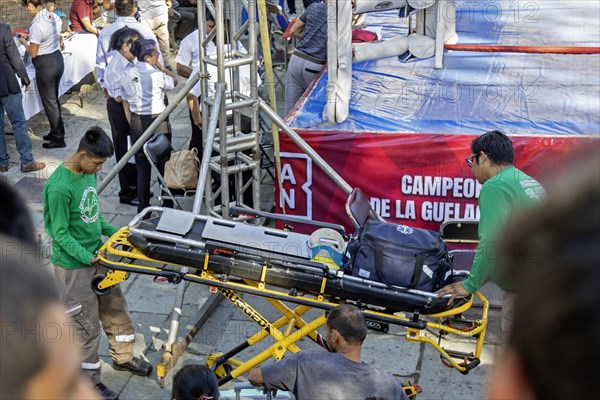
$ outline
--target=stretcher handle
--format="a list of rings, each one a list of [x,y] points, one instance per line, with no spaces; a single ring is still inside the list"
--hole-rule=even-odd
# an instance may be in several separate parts
[[[460,371],[463,375],[467,375],[470,371],[478,366],[479,366],[480,362],[481,362],[479,358],[475,358],[470,362],[465,365],[464,366],[465,370],[464,371]]]
[[[345,229],[342,225],[318,221],[307,220],[302,218],[267,212],[251,209],[233,206],[234,207],[230,207],[230,215],[233,217],[237,217],[241,215],[250,215],[256,218],[266,218],[288,222],[320,227],[321,228],[329,228],[334,230],[343,235],[345,235]]]

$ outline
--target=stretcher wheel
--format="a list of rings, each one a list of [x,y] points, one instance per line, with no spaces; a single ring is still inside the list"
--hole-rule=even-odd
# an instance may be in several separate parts
[[[182,282],[182,278],[180,275],[176,274],[172,275],[170,275],[167,279],[169,283],[176,284],[178,284]]]
[[[101,289],[98,287],[99,283],[106,277],[103,275],[95,275],[92,279],[91,283],[91,287],[94,293],[99,296],[104,296],[111,292],[111,287],[103,288],[105,289]]]

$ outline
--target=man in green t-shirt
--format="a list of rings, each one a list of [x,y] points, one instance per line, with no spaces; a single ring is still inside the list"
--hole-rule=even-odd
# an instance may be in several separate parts
[[[90,283],[94,275],[106,271],[100,264],[96,253],[102,245],[102,235],[110,236],[118,231],[100,215],[98,196],[96,190],[96,175],[101,169],[104,163],[114,152],[113,144],[107,134],[100,127],[92,127],[84,135],[75,154],[71,155],[48,179],[43,190],[45,230],[52,239],[52,256],[57,284],[68,315],[74,319],[74,329],[82,345],[83,353],[82,367],[105,399],[115,399],[119,396],[103,385],[100,379],[100,359],[98,353],[101,321],[109,342],[109,347],[114,369],[127,371],[146,377],[152,370],[152,366],[146,361],[133,355],[134,333],[133,323],[124,297],[120,287],[116,286],[105,296],[99,297],[92,291]]]
[[[543,187],[534,179],[514,167],[514,152],[511,140],[504,133],[497,131],[490,131],[474,139],[471,144],[472,154],[466,159],[467,165],[473,169],[474,176],[482,186],[479,198],[480,217],[478,229],[479,241],[471,271],[465,281],[450,284],[437,291],[438,297],[450,294],[449,305],[456,297],[467,296],[477,291],[490,279],[494,282],[505,292],[502,309],[502,333],[507,332],[512,321],[513,285],[509,282],[504,281],[495,267],[502,253],[495,240],[497,235],[505,226],[509,218],[515,213],[521,212],[538,203],[546,195]]]

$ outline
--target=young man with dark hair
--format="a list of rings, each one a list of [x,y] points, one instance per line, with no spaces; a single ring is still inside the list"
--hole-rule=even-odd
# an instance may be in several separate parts
[[[303,351],[286,357],[280,361],[250,370],[248,378],[254,386],[263,386],[268,390],[277,389],[293,392],[297,400],[310,400],[314,399],[327,400],[376,398],[380,399],[397,400],[407,399],[400,382],[389,374],[378,370],[373,364],[361,362],[361,348],[367,333],[366,321],[358,308],[351,305],[340,305],[329,313],[326,326],[326,339],[331,352],[317,351]]]
[[[497,262],[502,255],[502,251],[496,242],[497,233],[504,228],[509,218],[516,213],[522,212],[537,204],[546,195],[543,187],[534,179],[514,167],[514,153],[512,142],[504,133],[497,131],[490,131],[474,139],[471,145],[472,154],[466,158],[467,165],[471,168],[476,179],[482,186],[479,197],[480,217],[478,229],[479,241],[471,270],[466,280],[445,286],[437,292],[439,296],[450,294],[449,305],[456,297],[467,296],[477,291],[491,278],[505,293],[502,308],[502,333],[508,332],[513,316],[513,283],[503,280],[496,268]]]
[[[86,132],[80,142],[77,152],[69,157],[49,178],[43,189],[44,215],[45,230],[53,240],[51,261],[54,265],[56,281],[68,314],[75,320],[74,329],[82,344],[84,358],[81,366],[105,399],[117,399],[117,395],[100,382],[100,361],[98,353],[101,321],[109,342],[109,348],[115,369],[128,371],[141,376],[148,376],[153,368],[147,361],[133,356],[134,328],[124,295],[118,286],[114,287],[109,294],[99,297],[92,291],[90,283],[95,274],[105,272],[96,253],[102,244],[102,235],[110,236],[118,231],[100,215],[98,196],[96,192],[96,176],[105,162],[114,152],[113,145],[107,134],[100,127],[93,127]]]
[[[0,321],[2,328],[2,339],[0,343],[0,399],[101,399],[90,383],[80,372],[81,352],[78,346],[73,340],[73,324],[69,321],[59,300],[59,296],[51,274],[39,265],[41,257],[37,249],[29,243],[20,242],[15,238],[0,235]]]

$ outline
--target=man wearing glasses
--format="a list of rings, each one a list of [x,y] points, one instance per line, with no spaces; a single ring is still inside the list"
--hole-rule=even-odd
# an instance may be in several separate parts
[[[474,176],[482,186],[479,198],[480,216],[478,229],[479,241],[471,271],[465,281],[448,285],[437,291],[438,297],[450,294],[449,305],[458,297],[467,296],[477,291],[490,279],[494,282],[505,292],[502,309],[502,333],[507,332],[511,325],[514,296],[511,283],[504,281],[495,267],[502,254],[495,239],[497,234],[503,229],[511,215],[538,203],[546,195],[543,187],[534,179],[514,167],[514,152],[511,141],[504,133],[497,131],[490,131],[474,139],[471,144],[472,154],[466,158],[467,165],[473,169]]]

